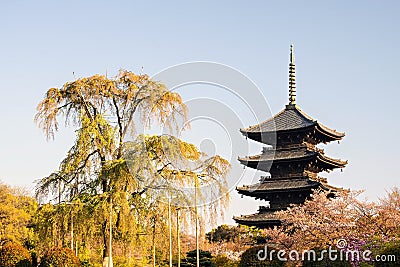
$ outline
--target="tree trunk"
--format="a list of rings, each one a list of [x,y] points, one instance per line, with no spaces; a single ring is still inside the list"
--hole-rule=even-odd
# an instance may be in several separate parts
[[[106,257],[108,257],[109,250],[108,247],[109,243],[108,245],[107,232],[107,221],[104,221],[103,224],[102,228],[103,236],[103,260]]]

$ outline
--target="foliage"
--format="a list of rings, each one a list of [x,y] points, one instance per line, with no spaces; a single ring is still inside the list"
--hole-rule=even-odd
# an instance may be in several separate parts
[[[236,261],[234,261],[223,255],[218,255],[214,257],[213,256],[212,262],[214,263],[215,267],[236,267],[238,266],[238,262]]]
[[[226,187],[226,175],[230,167],[229,162],[219,156],[207,157],[193,145],[183,141],[171,135],[154,136],[140,135],[138,129],[140,123],[146,125],[159,124],[172,132],[176,131],[186,117],[186,107],[178,94],[170,91],[162,84],[152,80],[146,75],[138,75],[122,69],[116,77],[109,78],[100,74],[66,83],[60,88],[50,88],[38,106],[35,120],[49,139],[54,138],[61,118],[69,125],[75,127],[76,137],[74,143],[61,163],[58,170],[38,182],[36,190],[37,197],[42,200],[50,200],[58,205],[46,205],[40,209],[35,219],[40,237],[47,240],[48,244],[62,246],[68,241],[73,224],[75,234],[74,239],[87,247],[94,247],[91,255],[97,255],[97,249],[103,249],[103,257],[108,256],[108,227],[112,222],[114,244],[123,248],[135,246],[141,258],[148,256],[152,245],[148,236],[144,239],[143,235],[152,235],[152,228],[163,229],[167,223],[167,209],[166,200],[174,194],[181,205],[193,206],[195,194],[199,202],[210,195],[222,196],[218,201],[214,201],[210,207],[204,208],[204,216],[215,218],[225,206],[229,198]],[[160,232],[157,237],[157,249],[166,249],[165,232]],[[182,211],[182,218],[193,215],[192,210]],[[201,184],[206,184],[209,191],[200,190]]]
[[[210,252],[201,250],[199,250],[199,265],[202,267],[215,267],[215,266],[212,260],[212,256]],[[181,266],[184,267],[191,267],[196,266],[197,257],[197,253],[196,250],[193,250],[188,252],[186,258],[182,260]]]
[[[249,227],[241,225],[237,226],[221,225],[206,234],[206,238],[209,242],[207,249],[220,260],[226,259],[230,262],[225,264],[235,264],[239,261],[241,254],[251,246],[258,244],[259,239],[264,239],[264,237],[259,229],[253,227]]]
[[[385,261],[376,261],[374,262],[374,266],[381,267],[392,267],[399,266],[400,258],[400,241],[397,241],[384,244],[377,254],[381,257],[384,255],[385,259]],[[391,261],[388,260],[389,254],[391,258],[393,254],[395,258]]]
[[[84,267],[93,267],[88,260],[85,260],[81,261],[81,266]]]
[[[350,262],[346,261],[342,261],[338,260],[334,261],[330,261],[329,259],[324,259],[320,261],[303,261],[302,266],[305,267],[327,267],[325,266],[334,267],[351,267],[352,265]]]
[[[10,241],[22,244],[26,243],[34,247],[35,238],[33,230],[30,228],[31,224],[31,217],[37,209],[37,204],[35,200],[27,195],[27,194],[24,190],[16,188],[12,188],[0,182],[0,241]]]
[[[233,242],[250,245],[258,243],[260,239],[263,239],[263,235],[262,235],[260,230],[256,228],[242,225],[235,226],[231,226],[223,224],[211,230],[210,232],[206,233],[206,238],[210,243]]]
[[[303,251],[313,247],[331,247],[335,249],[339,240],[344,239],[345,243],[344,251],[351,250],[355,250],[362,251],[367,249],[374,251],[378,250],[388,242],[396,241],[400,239],[400,196],[399,189],[394,188],[378,203],[374,203],[358,200],[359,196],[361,192],[339,192],[335,198],[327,198],[325,193],[321,192],[315,192],[312,198],[304,203],[304,205],[294,206],[285,211],[279,213],[283,221],[282,227],[264,230],[264,234],[269,243],[273,243],[286,250],[292,250]],[[351,264],[358,265],[363,263],[354,258]]]
[[[77,258],[72,250],[68,248],[53,247],[46,251],[46,252],[43,256],[40,261],[39,267],[80,267],[81,265],[78,258]]]
[[[350,193],[345,193],[334,199],[328,199],[324,192],[314,194],[312,200],[306,201],[304,205],[294,206],[281,213],[283,221],[283,227],[278,230],[267,230],[266,232],[274,241],[278,236],[279,244],[286,248],[295,248],[299,251],[312,247],[326,247],[330,246],[334,247],[339,239],[352,236],[355,224],[361,212],[360,209],[364,207],[356,198],[360,192]],[[362,212],[370,212],[370,209],[364,209]]]
[[[266,247],[265,246],[257,245],[259,246],[254,246],[245,251],[242,255],[239,263],[239,267],[254,267],[275,266],[284,266],[284,262],[280,261],[276,258],[276,254],[273,255],[273,259],[271,260],[269,259],[269,255],[264,261],[263,259],[259,259],[258,255],[261,249],[265,254]],[[273,249],[274,248],[267,247],[267,251],[269,251]]]
[[[28,250],[20,245],[15,243],[8,242],[8,243],[1,247],[0,248],[0,267],[31,267],[32,263],[31,256]]]
[[[222,242],[218,243],[210,243],[205,246],[209,252],[210,251],[213,255],[220,256],[222,256],[227,258],[232,261],[236,262],[240,260],[240,257],[242,253],[250,247],[248,244],[239,243],[235,242]]]
[[[336,260],[332,259],[329,259],[328,253],[326,253],[322,254],[322,249],[313,249],[311,250],[316,252],[315,257],[313,260],[312,256],[306,257],[303,259],[302,264],[303,267],[324,267],[328,266],[333,267],[350,267],[352,266],[351,262],[344,259],[342,259],[342,261],[338,255]],[[321,260],[321,256],[325,256],[322,258]],[[325,250],[328,251],[328,249]]]
[[[219,226],[208,233],[206,233],[206,237],[208,241],[212,243],[225,242],[230,242],[234,241],[239,238],[238,237],[240,233],[240,228],[241,227],[225,225],[225,224]]]

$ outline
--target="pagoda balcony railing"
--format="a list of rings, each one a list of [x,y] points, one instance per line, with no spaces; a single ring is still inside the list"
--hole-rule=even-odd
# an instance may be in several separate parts
[[[288,205],[272,205],[268,206],[264,205],[260,205],[258,209],[258,212],[261,213],[273,212],[278,211],[284,209],[288,207]]]
[[[320,182],[327,182],[327,179],[323,177],[318,176],[318,174],[314,172],[305,170],[302,172],[291,173],[287,173],[280,175],[276,175],[274,176],[270,175],[260,176],[259,182],[261,183],[279,179],[279,180],[291,178],[305,178],[307,177],[312,180]]]
[[[317,178],[317,174],[312,172],[304,171],[305,172],[291,173],[286,173],[281,175],[269,176],[260,176],[260,180],[259,178],[260,183],[267,182],[273,180],[280,180],[296,178],[305,178],[307,177],[311,179],[315,179]]]
[[[303,143],[293,144],[289,144],[282,146],[278,148],[275,149],[278,150],[288,150],[302,148],[307,148],[313,151],[320,152],[318,153],[324,154],[324,150],[316,147],[316,146],[310,143],[306,142],[301,142]],[[264,153],[265,152],[269,150],[270,150],[270,148],[266,149],[263,148],[262,152]]]
[[[312,179],[314,181],[319,182],[323,184],[327,184],[328,183],[327,178],[322,177],[318,176],[317,177]]]
[[[315,145],[305,142],[306,143],[302,143],[306,146],[305,147],[320,153],[323,154],[324,154],[324,150],[316,147]]]
[[[266,205],[259,206],[258,212],[259,210],[259,212],[263,212],[264,211],[265,212],[270,210],[271,209],[271,205],[266,204]]]
[[[318,174],[317,173],[305,170],[304,169],[303,175],[313,179],[317,179],[318,178]]]
[[[260,176],[260,177],[259,181],[262,182],[269,180],[272,178],[271,175],[267,175],[263,176]]]

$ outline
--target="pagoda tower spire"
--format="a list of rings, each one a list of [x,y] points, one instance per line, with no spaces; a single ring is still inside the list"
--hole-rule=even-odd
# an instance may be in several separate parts
[[[296,105],[296,73],[295,60],[294,55],[293,44],[291,44],[290,47],[290,54],[289,73],[289,105]]]

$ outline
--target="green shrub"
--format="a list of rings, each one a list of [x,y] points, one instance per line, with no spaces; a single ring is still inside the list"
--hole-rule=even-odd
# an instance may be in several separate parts
[[[12,243],[8,243],[6,244],[0,248],[0,267],[31,267],[32,265],[31,256],[28,250],[22,246],[18,244]]]
[[[73,251],[71,249],[67,248],[53,247],[48,250],[43,256],[40,261],[39,267],[81,267],[81,265],[79,259],[75,256]]]
[[[237,267],[238,265],[238,263],[237,262],[230,259],[224,255],[216,255],[212,260],[215,266],[218,267]]]
[[[199,250],[199,265],[202,267],[215,267],[215,266],[211,259],[212,259],[212,257],[211,253],[207,251]],[[187,256],[186,258],[182,260],[181,267],[189,267],[196,266],[196,261],[197,261],[196,257],[197,255],[196,250],[192,250],[192,251],[187,252]]]
[[[271,261],[268,256],[267,259],[263,260],[258,259],[258,254],[260,250],[264,251],[265,254],[265,246],[260,245],[258,246],[251,247],[242,254],[241,259],[239,263],[239,267],[265,267],[269,266],[274,267],[284,266],[285,261],[281,261],[276,258],[276,254],[277,253],[273,254],[273,257]],[[269,247],[267,247],[267,251],[277,250],[276,249]],[[261,255],[259,256],[263,256],[265,255]]]
[[[385,257],[387,261],[376,261],[374,262],[374,266],[379,267],[391,267],[400,266],[400,241],[394,241],[396,242],[391,242],[384,245],[378,252],[381,258]],[[390,261],[387,259],[390,255],[394,255],[395,259],[394,261]]]

